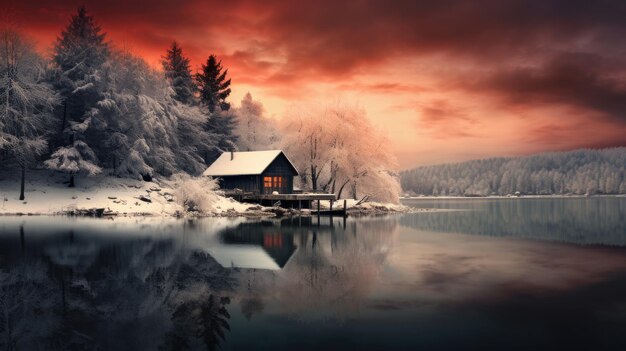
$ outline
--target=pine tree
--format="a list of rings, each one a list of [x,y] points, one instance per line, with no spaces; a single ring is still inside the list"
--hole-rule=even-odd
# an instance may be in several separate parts
[[[109,45],[105,40],[106,36],[96,22],[93,16],[88,15],[85,7],[80,7],[57,39],[54,50],[53,59],[53,67],[50,79],[54,87],[60,94],[62,103],[57,111],[60,122],[57,139],[55,143],[66,150],[75,146],[76,142],[81,141],[80,149],[87,154],[93,154],[92,146],[98,146],[101,140],[93,137],[88,138],[84,135],[89,131],[92,119],[90,114],[92,109],[102,98],[101,92],[96,88],[100,77],[100,69],[107,60],[110,52]]]
[[[109,47],[105,39],[106,35],[97,24],[93,16],[87,14],[85,7],[80,7],[56,41],[53,58],[53,73],[51,79],[54,86],[59,92],[63,100],[62,113],[62,128],[66,128],[68,120],[80,120],[97,98],[93,92],[98,70],[109,56]]]
[[[227,69],[222,72],[223,68],[220,60],[219,63],[214,55],[210,55],[207,61],[206,65],[202,65],[202,72],[195,75],[200,93],[200,101],[205,105],[206,105],[211,113],[215,112],[217,107],[224,111],[229,110],[230,104],[226,102],[226,98],[230,95],[231,91],[229,87],[231,83],[231,79],[226,79],[228,71]]]
[[[205,127],[206,131],[215,137],[217,141],[216,146],[205,155],[205,162],[208,164],[214,161],[222,152],[235,150],[236,146],[237,138],[235,134],[235,130],[237,123],[235,116],[229,112],[230,104],[226,102],[226,98],[230,95],[231,91],[230,86],[231,80],[226,78],[228,70],[223,68],[220,60],[219,63],[214,55],[210,55],[207,61],[206,65],[202,65],[202,73],[195,74],[200,94],[200,103],[208,108],[209,115]]]
[[[186,57],[184,55],[181,48],[175,40],[162,58],[162,64],[166,77],[174,90],[175,93],[174,98],[183,103],[189,104],[193,102],[195,92],[197,88],[193,79],[190,67],[190,60]]]

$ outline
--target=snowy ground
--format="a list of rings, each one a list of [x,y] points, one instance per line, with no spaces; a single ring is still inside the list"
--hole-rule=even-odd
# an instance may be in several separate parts
[[[0,172],[0,214],[53,214],[78,209],[84,209],[103,208],[119,214],[135,215],[142,214],[168,216],[182,210],[182,206],[174,201],[168,201],[175,192],[174,188],[175,184],[171,181],[156,179],[152,182],[148,182],[102,175],[92,177],[80,176],[76,177],[76,188],[69,188],[66,183],[68,179],[67,175],[46,170],[28,170],[26,180],[25,201],[19,201],[19,175],[15,173]],[[224,213],[238,213],[245,212],[250,206],[227,198],[221,197],[215,207],[215,215],[220,215]],[[140,196],[149,196],[151,202],[140,201]]]
[[[25,200],[19,201],[19,173],[0,172],[0,215],[21,214],[43,215],[65,213],[71,211],[101,208],[120,215],[141,215],[170,216],[183,212],[182,206],[175,201],[175,181],[158,179],[149,182],[103,175],[91,176],[76,176],[76,188],[67,187],[68,175],[48,170],[29,170],[26,177]],[[245,216],[275,215],[270,210],[256,205],[240,203],[234,200],[220,196],[212,212],[207,215],[222,216]],[[355,214],[367,214],[407,212],[409,208],[402,205],[369,202],[356,206],[356,200],[347,200],[348,212]],[[343,208],[343,199],[332,204],[334,209]],[[329,208],[329,202],[322,200],[321,208]],[[151,202],[142,201],[141,197],[149,197]]]
[[[350,199],[346,199],[346,204],[349,213],[352,212],[358,212],[363,214],[383,212],[391,213],[396,212],[407,212],[411,210],[411,208],[407,206],[400,204],[396,204],[373,202],[369,201],[358,205],[357,206],[358,200]],[[333,202],[333,209],[338,210],[343,209],[344,205],[344,199],[339,199],[341,200]],[[330,205],[330,201],[321,201],[320,206],[324,209],[329,209]]]

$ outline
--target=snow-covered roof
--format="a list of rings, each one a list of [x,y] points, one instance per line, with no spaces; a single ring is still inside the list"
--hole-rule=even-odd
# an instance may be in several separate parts
[[[265,170],[279,155],[284,154],[281,150],[269,150],[265,151],[233,152],[231,161],[231,152],[223,152],[218,159],[206,169],[202,176],[212,176],[216,177],[221,176],[250,175],[257,175],[262,174]],[[298,174],[297,170],[291,161],[284,156]]]

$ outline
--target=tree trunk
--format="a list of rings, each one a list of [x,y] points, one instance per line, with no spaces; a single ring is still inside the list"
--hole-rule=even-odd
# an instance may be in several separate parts
[[[70,188],[74,188],[75,186],[74,178],[74,174],[72,174],[70,175],[69,186]]]
[[[59,135],[61,140],[63,140],[63,133],[65,128],[67,117],[67,100],[65,100],[63,106],[63,115],[61,123],[60,133]]]
[[[21,169],[21,178],[20,195],[19,200],[24,200],[25,198],[25,166],[22,166]]]
[[[315,192],[317,191],[317,181],[316,166],[315,168],[312,164],[311,167],[311,179],[312,191]]]
[[[342,194],[343,191],[345,187],[349,182],[351,180],[346,180],[341,186],[338,192],[337,197],[339,199],[341,198]]]

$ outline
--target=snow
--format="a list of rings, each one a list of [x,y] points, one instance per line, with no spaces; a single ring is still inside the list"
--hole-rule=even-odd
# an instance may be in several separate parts
[[[233,152],[233,158],[231,161],[231,152],[223,152],[220,157],[202,174],[205,176],[221,176],[244,175],[259,175],[283,152],[280,150],[268,150],[264,151]]]
[[[83,209],[104,208],[120,214],[134,215],[143,214],[169,216],[184,209],[175,201],[171,202],[167,201],[168,194],[175,194],[175,181],[154,179],[153,183],[125,178],[112,177],[102,174],[91,177],[81,176],[76,177],[76,188],[69,188],[65,183],[68,179],[68,174],[46,170],[28,170],[26,174],[25,201],[19,201],[19,175],[0,171],[0,214],[52,214],[70,210]],[[215,215],[234,211],[238,213],[244,212],[253,205],[239,203],[232,199],[218,196],[218,200],[213,204]],[[145,202],[139,199],[141,195],[148,196],[152,202]]]
[[[373,210],[377,209],[392,212],[404,212],[408,211],[408,207],[401,204],[388,203],[369,201],[358,204],[358,208],[364,210]],[[353,209],[357,206],[358,200],[350,199],[345,199],[348,210]],[[344,203],[344,198],[333,202],[333,210],[343,209]],[[330,206],[330,202],[327,200],[321,200],[320,203],[321,208],[328,209]]]
[[[151,182],[108,176],[109,170],[94,176],[76,176],[76,188],[67,187],[68,174],[47,170],[26,170],[25,201],[19,201],[19,174],[0,170],[0,215],[21,214],[47,215],[82,209],[103,208],[118,214],[131,216],[146,215],[166,217],[185,212],[179,201],[167,201],[172,198],[176,199],[178,187],[185,184],[178,178],[166,179],[153,178]],[[274,215],[265,211],[254,204],[245,204],[223,196],[216,196],[211,205],[212,209],[204,214],[218,216],[239,216]],[[407,207],[400,205],[372,202],[367,202],[355,207],[356,200],[347,200],[349,210],[370,211],[406,212]],[[332,204],[334,209],[343,207],[343,199]],[[321,201],[321,207],[329,208],[329,201]],[[142,201],[140,197],[149,198],[151,202]]]

